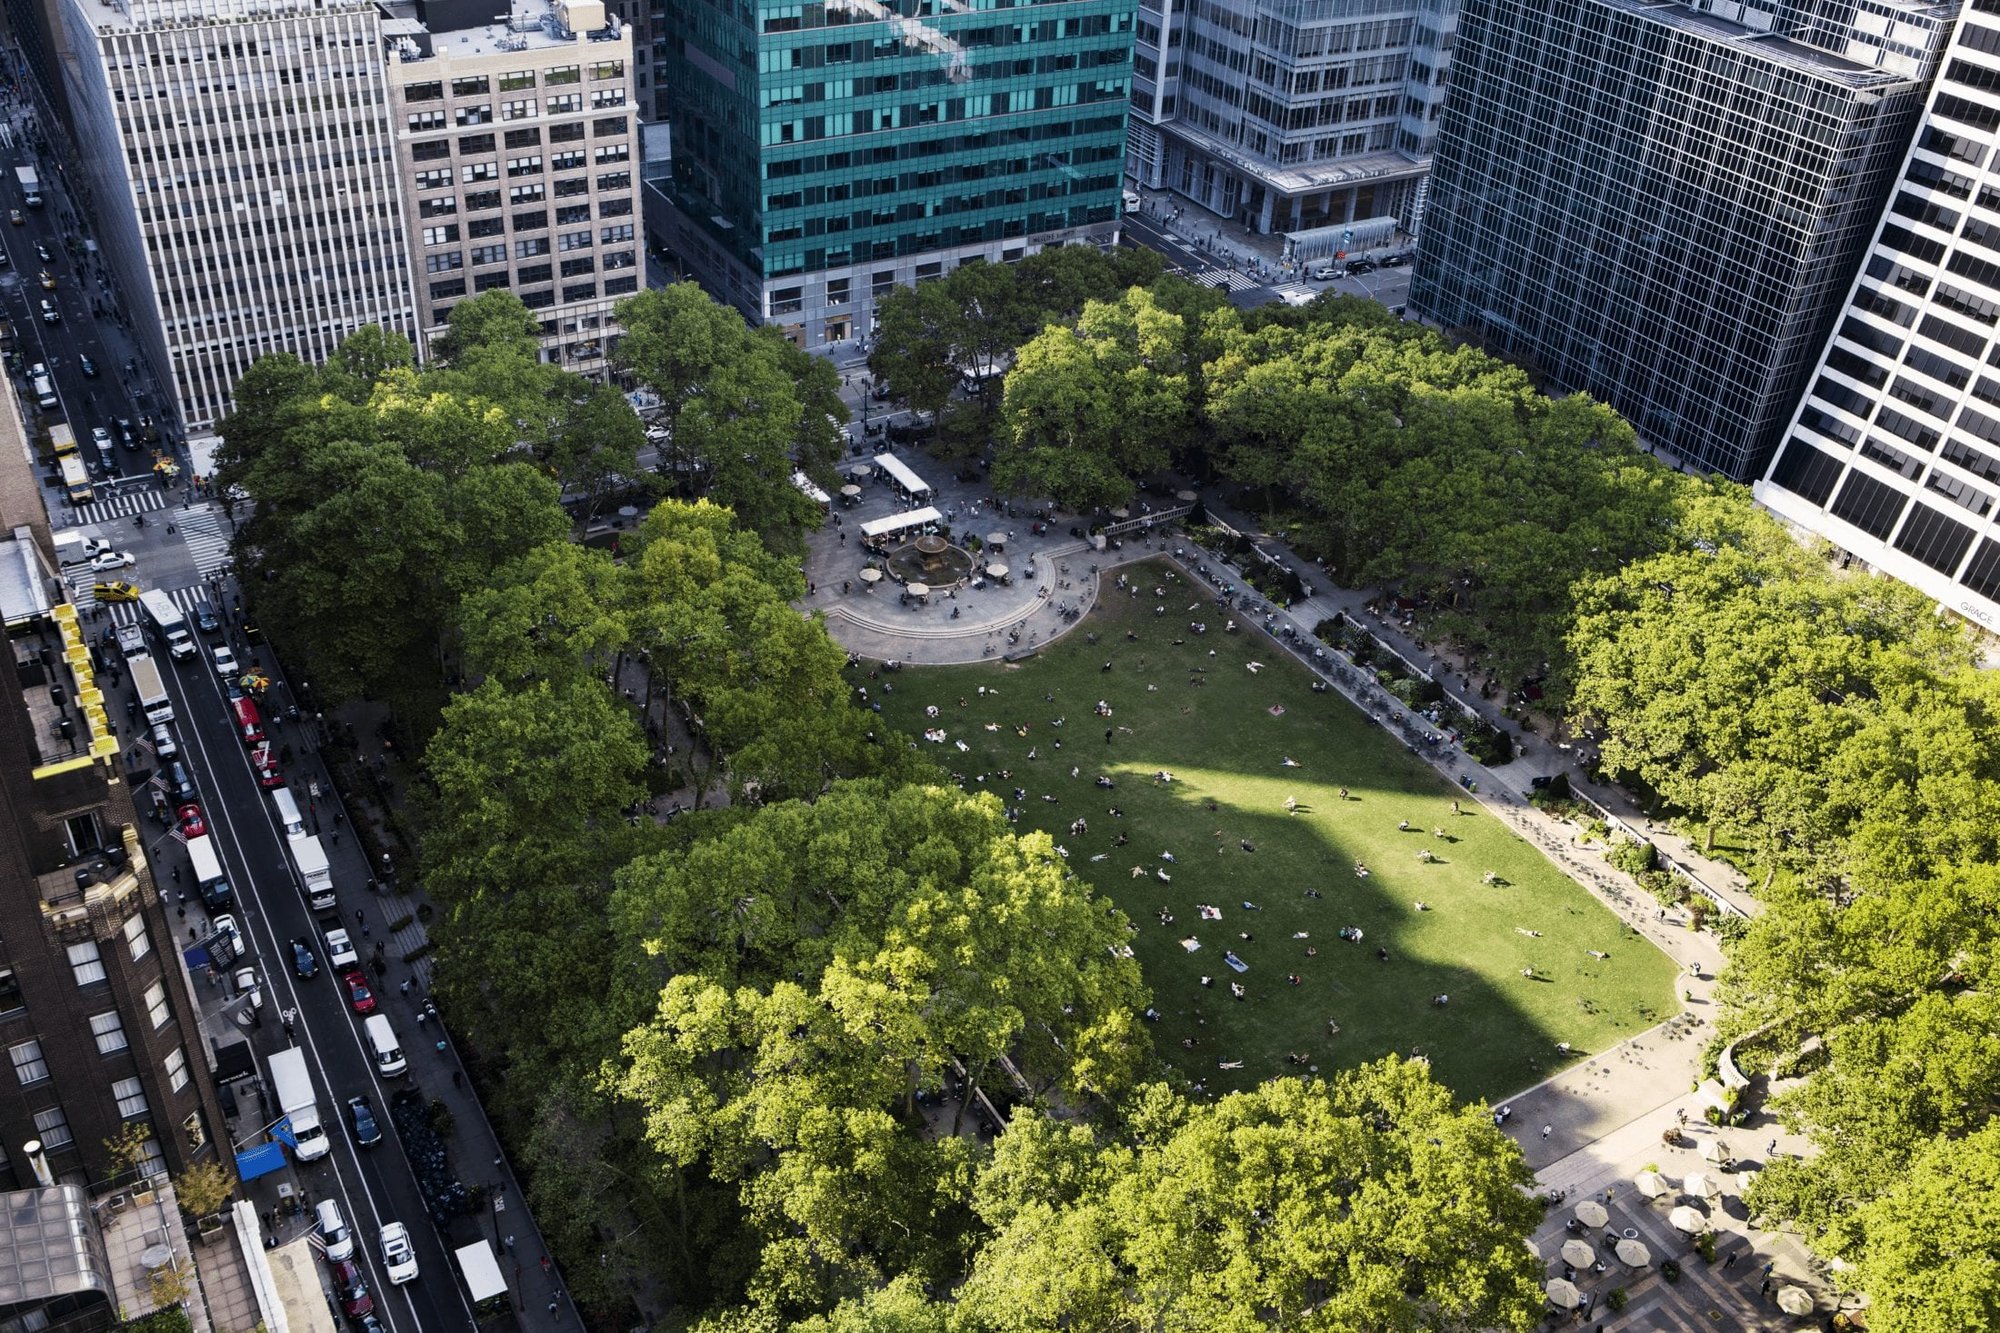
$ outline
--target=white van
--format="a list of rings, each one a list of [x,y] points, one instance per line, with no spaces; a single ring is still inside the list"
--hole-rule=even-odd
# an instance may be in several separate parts
[[[288,790],[279,787],[272,795],[280,823],[287,839],[295,839],[305,836],[305,828],[294,799]]]
[[[317,1237],[323,1245],[325,1257],[330,1263],[353,1258],[355,1246],[353,1235],[345,1223],[337,1201],[330,1199],[317,1203],[315,1211]]]
[[[387,1016],[377,1013],[365,1018],[363,1026],[366,1039],[378,1072],[383,1077],[394,1077],[407,1071],[407,1062]]]

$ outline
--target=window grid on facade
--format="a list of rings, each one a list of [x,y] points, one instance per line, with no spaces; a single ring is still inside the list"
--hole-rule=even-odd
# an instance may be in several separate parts
[[[51,1076],[38,1041],[32,1039],[10,1047],[10,1055],[19,1084],[26,1086],[45,1081]]]

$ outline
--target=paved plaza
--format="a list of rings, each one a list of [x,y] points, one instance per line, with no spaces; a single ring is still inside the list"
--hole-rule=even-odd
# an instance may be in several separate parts
[[[1693,1090],[1709,1026],[1720,951],[1712,935],[1694,932],[1577,840],[1574,829],[1531,810],[1525,801],[1532,777],[1570,768],[1571,756],[1544,742],[1529,744],[1513,762],[1489,771],[1457,753],[1437,757],[1448,772],[1476,774],[1478,798],[1682,966],[1684,1013],[1507,1099],[1505,1128],[1517,1138],[1543,1189],[1564,1194],[1534,1238],[1553,1278],[1563,1276],[1560,1251],[1576,1204],[1587,1199],[1607,1205],[1609,1226],[1584,1228],[1606,1271],[1581,1270],[1576,1285],[1594,1301],[1584,1322],[1591,1329],[1792,1329],[1832,1314],[1838,1294],[1796,1238],[1751,1227],[1739,1193],[1770,1150],[1800,1150],[1771,1123],[1720,1131],[1703,1123]],[[1165,555],[1203,561],[1241,587],[1243,575],[1213,554],[1193,551],[1176,528],[1128,534],[1121,547],[1099,551],[1074,533],[1086,520],[1056,513],[1038,536],[1028,509],[1001,504],[986,485],[964,482],[919,450],[902,447],[896,456],[934,489],[918,502],[936,505],[954,537],[1002,532],[1011,580],[919,599],[903,597],[894,582],[863,583],[859,525],[912,508],[891,486],[870,480],[810,541],[805,609],[822,613],[834,639],[859,657],[916,664],[962,664],[1026,654],[1073,628],[1096,603],[1099,579],[1122,564]],[[1363,618],[1363,594],[1324,589],[1279,615],[1297,629],[1297,648],[1310,652],[1313,627],[1338,610]],[[1385,720],[1398,705],[1361,672],[1338,669],[1330,657],[1314,666],[1356,706]],[[1668,1225],[1668,1213],[1683,1202],[1697,1204],[1718,1236],[1714,1266],[1696,1256],[1691,1237]],[[1673,847],[1731,904],[1755,910],[1734,871]],[[1814,1314],[1805,1321],[1780,1312],[1774,1298],[1787,1285],[1802,1286],[1815,1297]],[[1636,1271],[1618,1263],[1611,1250],[1628,1233],[1648,1247],[1652,1264]],[[1721,1192],[1713,1199],[1682,1199],[1680,1186],[1697,1171],[1715,1177]],[[1675,1188],[1649,1201],[1633,1182],[1653,1167]],[[1370,620],[1389,646],[1417,661],[1430,653]],[[1626,1291],[1628,1306],[1614,1315],[1604,1302],[1614,1287]],[[1212,497],[1203,498],[1242,531],[1253,527]],[[1668,1147],[1661,1136],[1686,1116],[1681,1146]],[[1683,1274],[1669,1283],[1658,1268],[1664,1259],[1678,1260]],[[1272,652],[1298,651],[1273,639]],[[1727,1155],[1733,1170],[1710,1158]]]

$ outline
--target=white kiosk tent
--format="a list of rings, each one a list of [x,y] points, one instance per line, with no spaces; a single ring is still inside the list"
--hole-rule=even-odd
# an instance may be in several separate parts
[[[932,488],[892,453],[883,453],[874,457],[874,464],[887,473],[892,480],[907,493],[913,497],[930,494]]]
[[[934,507],[927,506],[863,523],[861,529],[863,540],[872,542],[933,523],[942,523],[943,515]]]

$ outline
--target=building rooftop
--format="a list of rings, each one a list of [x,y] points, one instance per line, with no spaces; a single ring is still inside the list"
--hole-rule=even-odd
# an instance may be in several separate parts
[[[1605,6],[1687,34],[1708,39],[1724,46],[1741,48],[1763,60],[1857,91],[1900,86],[1913,82],[1908,74],[1865,66],[1783,36],[1745,26],[1689,7],[1685,0],[1597,0]]]
[[[209,23],[220,24],[249,20],[373,11],[376,7],[371,0],[70,0],[92,28],[103,34]]]
[[[614,15],[607,16],[603,0],[511,0],[511,11],[502,15],[503,0],[397,0],[386,6],[385,43],[405,63],[440,57],[451,59],[572,47],[580,42],[616,40],[622,33],[621,21]]]
[[[76,1186],[59,1185],[0,1194],[0,1308],[17,1317],[33,1312],[38,1305],[61,1298],[82,1302],[93,1293],[107,1309],[111,1304],[113,1287],[101,1241],[87,1196]]]
[[[1184,121],[1168,122],[1174,135],[1195,143],[1208,153],[1235,166],[1288,195],[1342,187],[1368,181],[1416,175],[1426,170],[1429,164],[1393,150],[1354,159],[1282,168],[1198,129]]]

